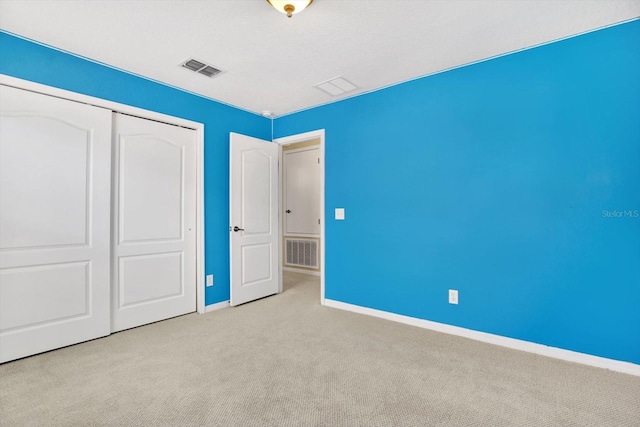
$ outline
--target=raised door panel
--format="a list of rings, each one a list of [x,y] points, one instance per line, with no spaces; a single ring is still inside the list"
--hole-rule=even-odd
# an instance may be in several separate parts
[[[119,164],[120,178],[119,182],[120,206],[119,212],[120,230],[120,244],[156,240],[172,240],[181,239],[183,233],[182,208],[184,177],[184,147],[166,139],[144,135],[123,135],[119,141]]]
[[[272,164],[270,156],[256,149],[242,150],[241,157],[241,169],[242,173],[241,184],[241,190],[242,194],[241,203],[241,221],[245,230],[244,236],[267,234],[271,233],[271,226],[272,220],[271,215],[270,202],[272,198],[271,189]]]
[[[0,185],[1,200],[0,215],[4,220],[0,223],[0,249],[21,249],[68,245],[86,245],[88,236],[87,228],[89,224],[88,188],[91,157],[91,129],[77,127],[58,117],[24,116],[3,116],[0,131],[0,166],[3,172],[3,179]]]
[[[122,257],[119,261],[120,307],[130,307],[169,298],[178,297],[184,294],[183,256],[182,252],[167,253]],[[148,286],[149,281],[154,286]]]
[[[242,255],[243,261],[242,270],[241,287],[249,286],[260,283],[264,281],[269,281],[273,276],[272,264],[273,252],[273,246],[269,243],[262,243],[264,244],[246,245],[242,247]]]
[[[54,322],[84,317],[90,315],[90,278],[91,274],[89,261],[53,264],[1,269],[0,274],[1,289],[0,302],[0,331],[7,332],[31,326],[44,325]]]

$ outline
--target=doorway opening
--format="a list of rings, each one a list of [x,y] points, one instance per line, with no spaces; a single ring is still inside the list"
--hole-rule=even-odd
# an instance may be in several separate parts
[[[324,129],[273,140],[280,146],[280,197],[281,241],[280,283],[279,293],[296,283],[311,282],[320,279],[320,303],[324,305],[325,295],[325,248],[324,179],[325,175],[324,156]]]

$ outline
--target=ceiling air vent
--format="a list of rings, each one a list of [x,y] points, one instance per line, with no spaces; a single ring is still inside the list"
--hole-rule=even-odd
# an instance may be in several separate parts
[[[342,77],[337,77],[315,85],[315,87],[327,93],[332,96],[339,96],[357,89],[357,86]]]
[[[206,76],[208,77],[212,77],[222,72],[220,70],[214,67],[203,62],[193,59],[189,59],[181,64],[181,66],[188,69]]]

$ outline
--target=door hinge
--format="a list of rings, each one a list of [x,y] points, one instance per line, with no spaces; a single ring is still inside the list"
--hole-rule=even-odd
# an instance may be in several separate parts
[[[318,158],[318,164],[320,164],[320,158]]]
[[[318,225],[320,225],[320,219],[318,219]]]

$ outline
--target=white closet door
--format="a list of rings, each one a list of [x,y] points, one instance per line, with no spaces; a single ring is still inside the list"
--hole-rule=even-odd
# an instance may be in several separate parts
[[[196,172],[195,168],[196,134],[194,130],[120,114],[114,114],[114,224],[113,235],[115,254],[113,262],[112,323],[113,332],[196,311]]]
[[[109,334],[110,268],[110,205],[111,111],[74,102],[0,85],[0,363]]]

